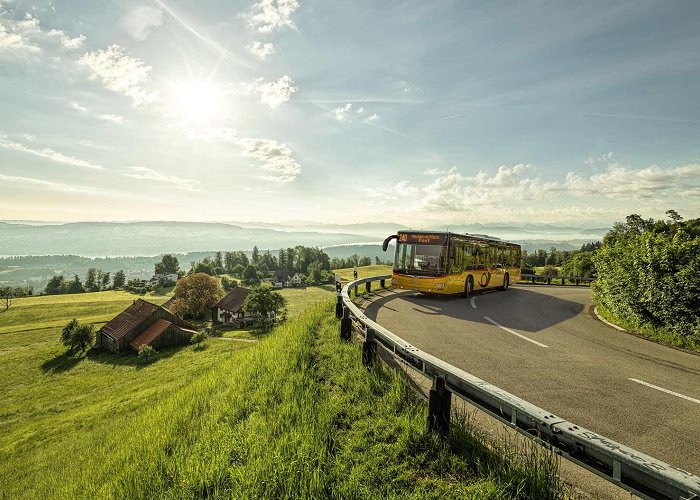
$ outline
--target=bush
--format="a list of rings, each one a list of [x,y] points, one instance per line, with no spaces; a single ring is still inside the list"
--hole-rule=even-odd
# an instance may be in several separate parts
[[[153,347],[147,344],[140,345],[138,352],[138,357],[146,362],[147,362],[157,353]]]
[[[206,331],[200,331],[196,333],[191,337],[190,342],[192,344],[197,348],[201,348],[203,347],[205,342],[208,338],[209,336]]]
[[[84,325],[80,325],[77,319],[74,318],[64,327],[61,333],[61,342],[68,347],[71,352],[79,349],[83,352],[94,342],[95,332],[95,328],[94,324]]]

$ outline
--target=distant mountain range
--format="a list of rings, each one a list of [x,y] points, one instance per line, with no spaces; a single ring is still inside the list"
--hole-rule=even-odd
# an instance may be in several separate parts
[[[272,249],[300,245],[338,248],[333,254],[352,254],[348,246],[355,245],[379,244],[388,235],[411,228],[393,223],[326,224],[310,222],[303,226],[268,223],[220,223],[152,221],[148,222],[90,222],[68,223],[0,222],[0,255],[53,255],[70,254],[90,257],[107,256],[148,256],[171,252],[183,252],[249,250],[256,245],[261,249]],[[578,248],[584,243],[601,239],[608,229],[567,227],[548,224],[501,225],[496,224],[464,224],[449,226],[451,232],[486,234],[521,243],[529,250],[554,246],[560,249]],[[426,227],[411,229],[444,230],[448,228]]]

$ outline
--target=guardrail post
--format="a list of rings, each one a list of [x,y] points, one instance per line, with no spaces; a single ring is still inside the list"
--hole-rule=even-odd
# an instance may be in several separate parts
[[[380,283],[381,288],[386,288],[385,279],[382,279],[381,278]]]
[[[357,297],[359,296],[359,292],[357,284],[354,288],[354,292],[356,298]]]
[[[440,376],[433,377],[433,387],[429,390],[428,417],[428,427],[430,432],[436,432],[443,437],[447,437],[449,430],[451,407],[451,393],[446,387],[444,377]]]
[[[577,287],[580,283],[580,280],[578,279],[575,280],[575,284]]]
[[[340,333],[341,339],[346,340],[350,340],[351,336],[352,326],[352,321],[350,315],[350,311],[348,307],[343,307],[343,316],[341,320],[341,324]]]
[[[551,276],[547,278],[547,284],[550,285],[551,285],[552,280]]]
[[[365,289],[368,294],[371,292],[371,282],[367,282],[366,284],[365,282]]]
[[[335,308],[336,317],[340,320],[343,316],[343,307],[342,296],[338,296]]]
[[[371,366],[374,362],[376,355],[377,348],[375,338],[375,331],[370,328],[366,328],[365,339],[362,346],[362,360],[363,366],[367,367]]]

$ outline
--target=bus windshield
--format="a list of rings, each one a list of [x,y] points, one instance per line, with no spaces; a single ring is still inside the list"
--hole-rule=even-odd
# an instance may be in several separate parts
[[[435,275],[444,274],[446,270],[446,261],[447,247],[440,245],[427,245],[404,243],[398,243],[397,246],[394,268],[394,272],[427,275]]]

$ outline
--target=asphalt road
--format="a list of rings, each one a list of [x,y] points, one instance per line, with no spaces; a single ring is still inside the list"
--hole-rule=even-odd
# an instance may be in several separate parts
[[[415,346],[542,408],[568,420],[678,467],[700,476],[700,356],[660,345],[619,331],[599,321],[594,314],[590,290],[582,287],[533,286],[518,285],[505,292],[497,291],[475,294],[472,300],[455,297],[436,297],[401,291],[374,298],[365,310],[368,316]]]

